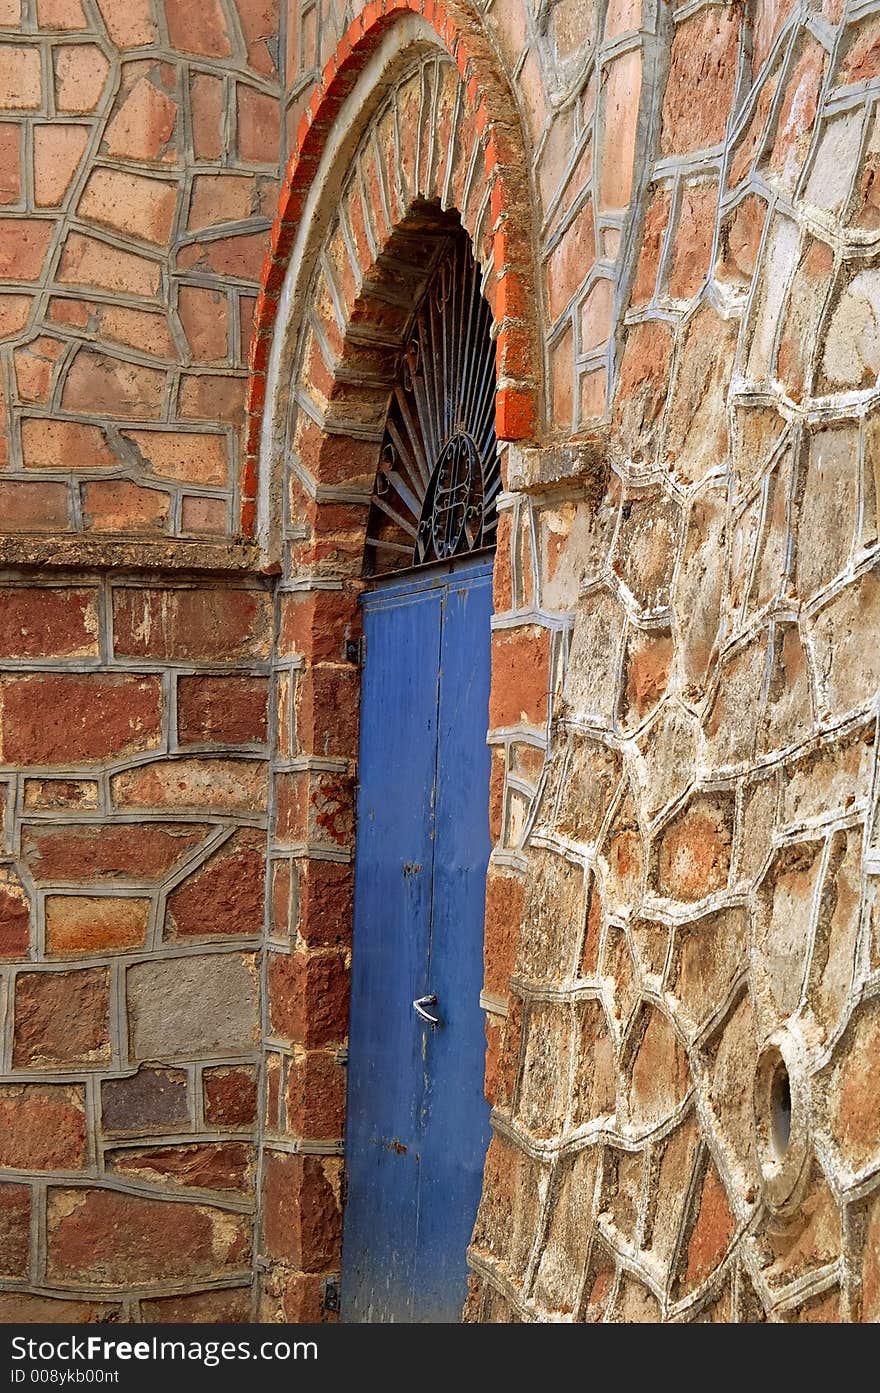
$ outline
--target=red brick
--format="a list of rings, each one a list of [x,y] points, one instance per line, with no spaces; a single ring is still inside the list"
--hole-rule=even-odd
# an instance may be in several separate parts
[[[265,867],[265,832],[244,829],[238,832],[228,841],[201,867],[190,874],[168,895],[165,936],[176,939],[221,935],[259,935],[263,926]]]
[[[287,1126],[290,1133],[301,1138],[328,1140],[341,1138],[344,1130],[345,1098],[346,1086],[345,1071],[333,1053],[311,1051],[290,1061],[287,1082]]]
[[[55,48],[56,102],[59,112],[82,114],[93,111],[101,99],[110,67],[108,59],[96,44],[78,44]]]
[[[85,126],[59,124],[34,127],[34,180],[35,202],[38,207],[53,207],[62,203],[79,165],[87,144],[89,132]]]
[[[50,1189],[48,1197],[47,1245],[47,1275],[56,1283],[73,1280],[124,1285],[206,1278],[249,1267],[251,1253],[250,1218],[204,1205],[185,1204],[136,1197],[108,1190]]]
[[[524,722],[540,726],[546,721],[549,680],[550,635],[548,630],[534,626],[498,631],[493,635],[492,654],[492,681],[488,726],[495,728]]]
[[[298,953],[291,954],[271,954],[269,960],[269,1016],[272,1030],[283,1038],[310,1048],[340,1043],[346,1038],[349,994],[349,979],[344,957],[336,952]]]
[[[184,497],[182,501],[180,536],[207,536],[214,537],[223,535],[228,531],[227,520],[227,505],[225,500],[212,498]]]
[[[28,1185],[0,1183],[0,1277],[20,1278],[28,1273],[29,1267],[30,1235],[31,1191]]]
[[[66,344],[62,341],[49,336],[39,336],[22,347],[13,350],[14,369],[18,394],[21,402],[47,404],[51,395],[55,373],[55,365],[65,350]]]
[[[57,276],[59,283],[81,286],[90,286],[131,295],[154,296],[159,292],[161,274],[159,263],[131,252],[119,249],[94,237],[71,231],[66,240]]]
[[[35,45],[20,47],[4,44],[0,50],[0,110],[35,110],[41,105],[42,91],[40,49]]]
[[[149,0],[126,0],[125,5],[120,5],[117,0],[98,0],[98,5],[112,41],[117,47],[124,49],[150,43],[155,36],[155,32]]]
[[[277,99],[239,83],[237,87],[238,109],[238,153],[242,160],[274,165],[278,161],[280,145],[280,109]]]
[[[181,745],[198,743],[221,744],[264,743],[267,738],[267,716],[268,680],[260,677],[216,676],[180,676],[177,688],[178,710],[178,738]]]
[[[266,252],[266,233],[236,233],[227,237],[213,239],[203,242],[188,244],[181,248],[177,256],[178,267],[185,270],[194,269],[205,272],[258,282]]]
[[[166,376],[162,371],[84,349],[79,351],[69,369],[62,397],[62,404],[66,409],[85,414],[150,418],[160,415]]]
[[[132,87],[106,128],[104,143],[109,154],[115,157],[142,160],[158,160],[175,130],[177,111],[176,103],[146,77],[142,77]]]
[[[27,955],[30,936],[30,904],[28,895],[16,872],[11,869],[0,867],[0,958],[19,958]],[[2,830],[2,819],[0,819],[0,830]]]
[[[2,736],[3,760],[26,765],[87,763],[156,748],[161,738],[162,691],[160,678],[99,674],[45,673],[6,678],[3,690],[4,722]]]
[[[203,1071],[204,1115],[206,1124],[210,1126],[225,1127],[249,1126],[255,1123],[257,1114],[257,1082],[254,1069],[243,1066],[225,1066],[216,1068],[208,1068]]]
[[[17,587],[0,587],[0,659],[18,659],[52,657],[96,656],[98,652],[97,592],[93,589]]]
[[[725,1190],[714,1164],[710,1164],[704,1179],[698,1204],[697,1218],[688,1244],[683,1289],[689,1291],[709,1277],[723,1259],[736,1227]]]
[[[256,71],[268,77],[275,76],[276,68],[268,42],[278,34],[278,0],[236,0],[236,7],[238,11],[247,47],[248,63]]]
[[[296,862],[297,890],[295,899],[299,910],[299,918],[296,927],[299,936],[307,947],[346,944],[350,942],[353,904],[353,874],[350,865],[322,860],[309,860]]]
[[[270,1153],[266,1157],[263,1185],[263,1207],[264,1239],[269,1256],[290,1262],[293,1267],[306,1272],[321,1271],[338,1259],[341,1236],[341,1211],[337,1181],[340,1163],[337,1159]]]
[[[509,977],[515,965],[516,952],[524,910],[524,886],[521,878],[492,871],[487,878],[484,947],[484,984],[487,991],[503,996],[507,994]]]
[[[181,1144],[144,1148],[122,1148],[104,1153],[108,1171],[148,1182],[209,1190],[246,1192],[252,1182],[254,1165],[253,1148],[239,1142]]]
[[[127,430],[122,434],[135,445],[142,456],[148,469],[160,477],[201,486],[225,486],[228,482],[229,469],[228,442],[226,434],[212,434],[190,431]]]
[[[265,811],[267,778],[265,763],[240,759],[191,758],[159,761],[113,776],[111,780],[111,796],[116,806],[123,808],[202,808],[220,811]]]
[[[170,499],[168,494],[160,490],[141,487],[124,480],[88,483],[83,486],[83,520],[86,531],[118,533],[122,535],[163,535],[167,532],[170,513]]]
[[[0,277],[13,280],[34,281],[40,277],[54,226],[50,221],[29,217],[25,219],[0,218]]]
[[[244,379],[225,375],[191,374],[182,374],[179,402],[180,414],[185,419],[206,419],[215,425],[220,422],[241,425],[244,414],[244,397],[246,384]]]
[[[185,660],[230,660],[238,658],[255,659],[268,654],[271,637],[272,609],[270,596],[263,590],[234,588],[204,587],[188,589],[166,589],[121,587],[113,591],[113,615],[115,654],[121,657]]]
[[[7,294],[0,294],[0,333],[3,337],[12,336],[24,328],[28,321],[33,303],[32,297],[28,295]]]
[[[86,1125],[83,1088],[64,1085],[32,1084],[15,1085],[7,1083],[0,1085],[0,1166],[28,1170],[75,1170],[86,1162]]]
[[[210,363],[225,359],[228,355],[228,308],[226,295],[215,289],[183,286],[179,294],[178,309],[181,321],[194,361]]]
[[[723,139],[735,91],[741,12],[737,6],[723,9],[711,8],[702,10],[678,25],[672,45],[671,66],[664,96],[660,150],[661,154],[680,154],[714,145]]]
[[[223,84],[221,79],[207,74],[196,73],[191,80],[190,91],[194,151],[196,158],[217,159],[223,151],[222,127],[223,111]]]
[[[35,1295],[21,1291],[0,1293],[0,1324],[60,1324],[115,1323],[125,1318],[121,1305],[94,1301],[67,1300]]]
[[[45,902],[46,950],[49,956],[71,955],[79,953],[91,954],[124,950],[145,946],[151,905],[151,901],[145,898],[77,895],[48,895]]]
[[[309,667],[298,676],[296,686],[296,730],[299,750],[324,757],[355,755],[357,746],[359,699],[359,671],[352,665],[343,666],[321,664]]]
[[[56,30],[79,30],[87,28],[88,24],[82,8],[81,0],[37,0],[37,20],[40,28]]]
[[[183,52],[219,57],[229,57],[233,51],[227,31],[224,15],[218,0],[208,0],[197,6],[189,5],[186,0],[163,0],[171,45]]]
[[[108,1062],[110,1055],[109,1028],[109,977],[105,968],[90,968],[61,972],[22,972],[17,975],[15,989],[15,1027],[12,1066],[34,1068],[50,1066]]]
[[[346,642],[350,639],[358,639],[360,632],[360,617],[354,595],[348,590],[316,590],[282,594],[279,651],[283,656],[298,655],[308,656],[314,662],[339,662],[344,656]]]
[[[14,204],[19,201],[21,190],[20,165],[20,153],[22,130],[18,123],[4,123],[0,124],[0,205]]]

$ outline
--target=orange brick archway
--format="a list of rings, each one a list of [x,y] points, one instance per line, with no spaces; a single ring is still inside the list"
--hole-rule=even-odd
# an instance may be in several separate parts
[[[260,443],[267,384],[267,372],[280,295],[300,220],[332,126],[364,66],[391,25],[402,16],[415,13],[433,27],[457,66],[465,91],[469,117],[482,143],[485,180],[490,189],[490,227],[484,260],[493,259],[494,277],[487,288],[496,328],[496,431],[500,441],[520,441],[534,438],[539,418],[537,327],[537,283],[534,273],[526,153],[514,100],[476,16],[461,4],[440,4],[433,0],[373,0],[355,19],[325,67],[308,108],[301,121],[281,191],[268,254],[263,266],[250,353],[246,416],[245,461],[242,480],[240,529],[243,536],[255,535]]]

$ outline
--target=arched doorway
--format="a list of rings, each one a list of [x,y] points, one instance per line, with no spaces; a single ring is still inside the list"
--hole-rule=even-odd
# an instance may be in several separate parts
[[[479,999],[482,982],[485,881],[490,849],[488,821],[489,752],[486,743],[490,673],[491,573],[499,479],[494,430],[494,356],[488,311],[467,234],[458,228],[444,241],[413,322],[394,385],[367,532],[366,564],[374,580],[363,596],[364,664],[362,677],[346,1153],[347,1193],[343,1246],[342,1313],[347,1320],[449,1321],[458,1319],[466,1293],[466,1251],[478,1205],[489,1129],[483,1086],[484,1033]]]

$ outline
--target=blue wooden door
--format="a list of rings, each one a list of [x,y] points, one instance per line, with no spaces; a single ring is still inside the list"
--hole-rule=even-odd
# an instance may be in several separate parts
[[[489,852],[488,809],[489,753],[486,744],[490,663],[491,566],[473,563],[446,574],[386,585],[363,598],[365,653],[362,692],[346,1153],[347,1185],[342,1274],[342,1315],[348,1321],[458,1321],[466,1292],[466,1250],[476,1214],[489,1131],[483,1084],[485,1037],[480,1006],[485,880]],[[421,1010],[440,1019],[436,1028],[419,1016],[413,1003],[428,997]]]

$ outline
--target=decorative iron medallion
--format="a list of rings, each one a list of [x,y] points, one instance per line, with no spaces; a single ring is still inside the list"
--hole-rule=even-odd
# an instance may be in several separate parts
[[[500,485],[494,422],[495,375],[490,310],[480,291],[480,277],[466,232],[462,231],[452,238],[438,262],[416,313],[393,392],[370,511],[365,564],[367,574],[383,574],[453,558],[494,546],[497,525],[496,498]]]

